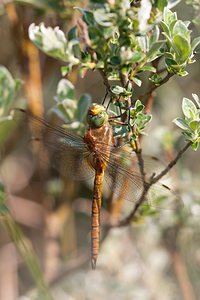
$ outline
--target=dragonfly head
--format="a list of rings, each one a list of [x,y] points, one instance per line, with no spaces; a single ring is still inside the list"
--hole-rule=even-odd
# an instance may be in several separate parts
[[[87,120],[88,124],[93,126],[97,128],[98,128],[104,125],[108,120],[108,115],[106,111],[106,108],[102,105],[95,104],[89,108],[87,116]]]

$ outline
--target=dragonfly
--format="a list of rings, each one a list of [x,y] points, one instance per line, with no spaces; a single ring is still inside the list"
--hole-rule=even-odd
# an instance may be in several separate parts
[[[102,187],[104,179],[114,193],[127,200],[134,202],[141,196],[144,186],[144,179],[140,171],[137,158],[132,152],[122,147],[116,147],[111,124],[113,118],[108,115],[106,108],[102,105],[94,104],[88,109],[87,120],[88,126],[83,137],[70,130],[58,125],[53,125],[46,120],[30,113],[22,109],[17,109],[25,114],[34,126],[38,127],[38,132],[43,129],[47,129],[50,134],[42,134],[41,140],[53,156],[53,165],[61,174],[82,180],[86,180],[90,177],[94,176],[91,220],[91,263],[92,269],[95,269],[99,252],[100,236],[100,218],[102,195]],[[148,169],[149,158],[144,157],[144,166]],[[151,163],[150,165],[151,172],[154,172]],[[155,162],[155,157],[150,159]]]

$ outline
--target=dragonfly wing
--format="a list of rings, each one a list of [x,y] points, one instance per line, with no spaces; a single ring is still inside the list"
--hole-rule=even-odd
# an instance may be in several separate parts
[[[106,182],[109,186],[111,191],[114,193],[115,197],[119,197],[132,202],[137,202],[137,201],[141,195],[143,190],[143,180],[140,173],[138,171],[138,165],[136,169],[135,170],[136,165],[134,160],[132,166],[129,162],[129,166],[126,165],[118,160],[118,157],[112,155],[109,160],[105,173]]]
[[[31,128],[31,130],[35,137],[32,139],[34,144],[44,145],[46,150],[47,150],[47,154],[41,155],[42,164],[49,163],[60,173],[64,176],[69,176],[75,179],[81,180],[85,180],[90,177],[94,176],[94,171],[87,162],[87,158],[90,154],[88,149],[81,136],[69,130],[65,129],[60,126],[52,124],[46,120],[36,116],[23,110],[19,111],[25,114],[25,121],[29,121]]]
[[[112,151],[110,157],[105,173],[106,181],[116,197],[120,199],[121,198],[134,202],[137,202],[140,198],[144,189],[144,179],[148,181],[148,180],[153,174],[157,174],[164,168],[164,164],[157,159],[146,155],[142,156],[143,170],[143,174],[141,171],[141,166],[136,155],[132,154],[132,152],[125,151],[122,149],[117,149]],[[159,209],[165,209],[172,210],[181,208],[183,205],[183,203],[179,196],[174,192],[167,186],[163,184],[157,183],[152,185],[150,189],[147,194],[146,199],[149,206],[155,207]],[[151,164],[153,166],[150,168]]]
[[[70,177],[74,179],[81,180],[86,180],[94,176],[94,169],[90,167],[87,161],[87,158],[89,154],[84,144],[76,142],[76,146],[73,139],[73,143],[69,144],[69,137],[66,139],[62,137],[54,137],[51,132],[51,139],[44,139],[43,142],[50,154],[50,159],[52,167],[56,169],[58,172],[64,176]]]
[[[161,183],[157,183],[157,184],[151,186],[150,190],[148,191],[147,198],[147,203],[152,207],[163,210],[177,210],[183,208],[184,205],[182,200],[179,194],[170,189],[167,185]]]

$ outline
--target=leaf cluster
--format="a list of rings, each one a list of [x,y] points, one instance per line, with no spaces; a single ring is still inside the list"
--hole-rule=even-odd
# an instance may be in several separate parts
[[[165,7],[168,3],[167,1],[154,1],[152,5],[148,8],[131,6],[130,1],[120,0],[113,3],[109,1],[100,2],[96,1],[91,1],[96,3],[91,10],[87,10],[80,8],[76,8],[82,13],[82,21],[68,32],[67,39],[62,31],[58,28],[45,27],[43,23],[39,25],[31,24],[29,28],[29,35],[34,44],[47,54],[61,60],[65,61],[67,65],[63,70],[63,74],[70,73],[72,66],[79,65],[81,76],[85,75],[86,70],[91,69],[103,69],[109,80],[121,80],[121,74],[126,74],[129,80],[141,87],[142,81],[138,74],[145,71],[150,71],[156,73],[157,69],[149,64],[161,56],[165,56],[165,62],[168,71],[183,76],[187,74],[184,70],[187,64],[192,62],[193,52],[199,43],[200,38],[195,38],[191,44],[191,32],[188,28],[190,22],[178,20],[177,15]],[[157,75],[151,78],[151,82],[159,85],[163,79]],[[160,38],[161,24],[164,31],[162,33],[166,39]],[[162,22],[162,10],[164,9],[163,18]]]
[[[85,133],[84,132],[84,126],[83,122],[87,113],[89,107],[91,103],[91,97],[90,95],[85,93],[81,95],[82,96],[78,99],[76,98],[75,89],[73,85],[69,80],[65,79],[61,79],[58,84],[57,89],[56,96],[54,97],[56,101],[56,105],[50,110],[54,112],[66,123],[66,127],[72,130],[75,130],[81,134]]]
[[[200,139],[200,101],[197,95],[195,94],[192,95],[196,103],[196,105],[189,99],[184,97],[182,103],[182,108],[185,118],[175,118],[173,122],[179,127],[185,131],[181,132],[186,136],[187,136],[187,140],[191,141],[191,145],[194,150],[197,150],[199,145]]]
[[[141,102],[140,100],[137,100],[134,106],[130,108],[129,113],[129,122],[127,128],[123,125],[113,125],[113,132],[115,137],[119,136],[122,137],[128,137],[130,142],[137,140],[140,134],[141,135],[146,135],[145,131],[146,127],[150,121],[151,121],[152,117],[150,114],[146,114],[144,111],[144,106]],[[118,103],[114,102],[114,108],[111,104],[109,110],[113,115],[116,110],[118,113]],[[121,112],[122,114],[126,111],[125,104],[121,102]]]
[[[21,80],[15,79],[14,80],[12,76],[10,73],[5,67],[0,65],[0,122],[10,119],[10,116],[6,116],[7,113],[9,109],[10,108],[15,95],[21,83]]]
[[[188,74],[185,70],[188,63],[193,63],[194,61],[192,59],[194,55],[194,51],[200,42],[200,37],[195,38],[191,43],[191,32],[188,28],[191,22],[187,21],[183,21],[179,20],[178,21],[176,12],[173,12],[166,8],[164,10],[164,19],[161,23],[164,31],[163,34],[167,39],[166,46],[167,50],[165,53],[165,61],[168,71],[179,75],[180,76],[184,76]]]

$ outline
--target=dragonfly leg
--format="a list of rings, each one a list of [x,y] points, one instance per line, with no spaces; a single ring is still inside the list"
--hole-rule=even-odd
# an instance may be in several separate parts
[[[108,89],[106,87],[106,93],[102,102],[102,105],[104,105],[106,98],[108,94]],[[109,103],[110,103],[110,102],[109,101]]]

